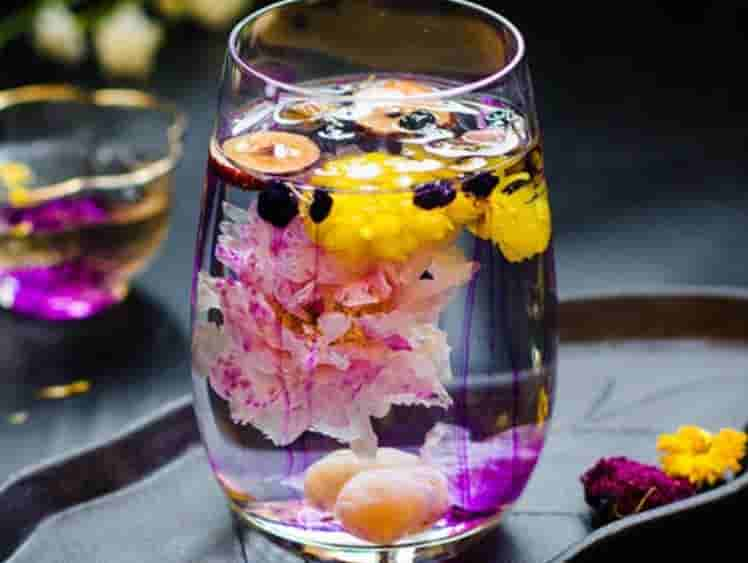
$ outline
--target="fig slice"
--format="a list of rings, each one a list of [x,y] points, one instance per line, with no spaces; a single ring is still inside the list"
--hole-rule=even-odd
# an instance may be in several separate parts
[[[249,134],[242,135],[229,139],[222,144],[223,153],[230,159],[243,167],[263,173],[272,174],[287,174],[301,171],[307,168],[319,160],[320,156],[320,149],[313,141],[304,136],[292,133],[269,131],[262,131]]]

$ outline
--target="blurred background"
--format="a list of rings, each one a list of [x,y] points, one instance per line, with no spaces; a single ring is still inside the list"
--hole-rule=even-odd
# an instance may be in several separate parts
[[[526,37],[544,138],[553,209],[558,281],[561,297],[683,284],[747,286],[748,192],[745,188],[748,115],[742,83],[742,59],[748,45],[740,25],[746,10],[726,2],[685,9],[654,2],[617,7],[483,1],[515,22]],[[168,239],[155,263],[137,282],[125,304],[87,322],[58,325],[0,314],[0,444],[15,455],[0,457],[0,480],[26,464],[108,436],[171,399],[189,393],[188,361],[189,293],[201,189],[228,29],[238,18],[267,3],[238,0],[182,0],[31,2],[5,0],[0,8],[0,90],[33,83],[67,82],[90,88],[127,86],[142,88],[175,102],[189,115],[189,127],[183,158],[176,172],[174,203]],[[39,401],[38,388],[84,381],[65,401]]]

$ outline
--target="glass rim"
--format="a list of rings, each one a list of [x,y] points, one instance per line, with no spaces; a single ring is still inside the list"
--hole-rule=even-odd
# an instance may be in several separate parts
[[[524,37],[517,27],[509,19],[495,11],[467,0],[439,0],[443,2],[465,7],[490,17],[510,32],[516,42],[516,52],[511,60],[499,70],[478,80],[472,81],[457,87],[438,90],[433,92],[413,95],[385,96],[370,99],[371,102],[384,101],[433,100],[461,96],[484,88],[502,79],[516,69],[525,56],[526,48]],[[331,101],[348,102],[356,101],[356,97],[350,94],[341,94],[329,93],[315,89],[299,87],[273,78],[253,67],[241,58],[238,49],[240,33],[263,15],[283,7],[304,2],[307,0],[281,0],[251,13],[236,24],[230,33],[228,43],[228,52],[235,65],[244,73],[248,73],[279,90],[308,98],[322,99]]]
[[[52,184],[36,186],[26,192],[24,204],[13,207],[28,207],[42,204],[58,198],[70,197],[87,190],[112,190],[139,184],[143,185],[158,181],[173,172],[182,157],[184,137],[187,126],[187,115],[174,103],[157,97],[145,91],[129,88],[105,88],[92,90],[66,83],[48,83],[27,85],[0,91],[0,114],[13,107],[40,103],[76,103],[99,107],[111,107],[133,109],[151,109],[170,116],[170,122],[166,130],[167,154],[132,171],[116,174],[102,174],[87,176],[72,176]],[[9,202],[8,192],[0,183],[0,206]]]

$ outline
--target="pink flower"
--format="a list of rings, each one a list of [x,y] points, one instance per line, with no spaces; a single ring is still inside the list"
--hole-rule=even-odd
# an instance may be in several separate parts
[[[370,418],[385,416],[393,404],[450,407],[451,399],[441,383],[450,377],[449,352],[445,333],[432,325],[447,302],[452,289],[470,279],[477,267],[455,252],[429,250],[403,264],[380,263],[363,275],[353,276],[338,260],[309,239],[298,216],[283,230],[259,220],[254,207],[245,212],[228,205],[226,215],[233,220],[224,222],[215,255],[231,271],[225,279],[200,274],[198,309],[219,308],[223,314],[223,327],[217,333],[196,325],[194,345],[197,371],[206,372],[217,394],[228,401],[234,422],[254,425],[277,445],[287,445],[310,429],[345,442],[357,442],[368,448],[377,447]],[[382,312],[361,314],[360,307],[378,307]],[[426,267],[432,275],[421,279]]]

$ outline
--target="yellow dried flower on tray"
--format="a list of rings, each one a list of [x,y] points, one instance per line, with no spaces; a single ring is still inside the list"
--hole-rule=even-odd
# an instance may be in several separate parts
[[[681,426],[675,434],[663,434],[658,438],[657,449],[662,452],[661,463],[664,471],[671,477],[687,478],[695,486],[713,485],[727,476],[728,472],[736,473],[741,470],[741,463],[746,454],[746,444],[748,440],[746,433],[730,429],[723,429],[716,435],[696,426]]]

